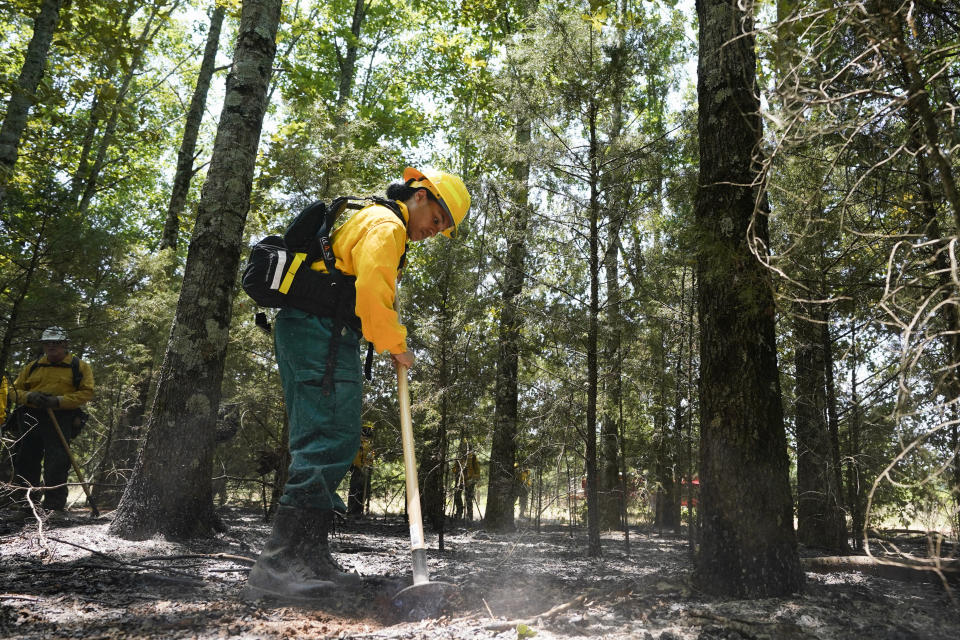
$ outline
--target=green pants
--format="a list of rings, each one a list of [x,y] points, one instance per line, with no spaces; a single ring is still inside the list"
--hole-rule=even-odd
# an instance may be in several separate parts
[[[281,504],[302,508],[347,511],[343,501],[336,493],[336,488],[350,467],[361,443],[361,419],[362,385],[358,334],[347,327],[341,334],[332,386],[324,387],[321,382],[327,367],[327,357],[334,320],[327,318],[320,318],[292,308],[280,310],[275,321],[275,347],[290,426],[290,448],[291,460],[288,479],[281,500]]]

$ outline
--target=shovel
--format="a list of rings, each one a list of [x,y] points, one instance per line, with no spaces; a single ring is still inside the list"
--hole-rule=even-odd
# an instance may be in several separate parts
[[[407,509],[411,540],[413,584],[401,590],[393,597],[392,604],[407,620],[416,620],[437,616],[449,598],[458,592],[458,587],[451,583],[428,580],[427,561],[415,456],[408,384],[407,367],[401,365],[397,367],[398,375],[398,394],[401,423],[401,432],[406,485]]]
[[[100,513],[95,504],[88,486],[80,469],[58,422],[54,412],[51,408],[47,408],[48,415],[77,475],[83,489],[86,495],[88,503],[91,509],[91,517],[100,518]]]

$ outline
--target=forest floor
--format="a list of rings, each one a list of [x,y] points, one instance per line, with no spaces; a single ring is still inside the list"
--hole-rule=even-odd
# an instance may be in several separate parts
[[[369,587],[310,609],[273,607],[240,599],[250,563],[238,557],[255,558],[270,530],[257,512],[227,508],[221,512],[229,530],[213,539],[177,543],[158,538],[134,543],[108,535],[109,514],[95,520],[79,509],[56,514],[44,521],[15,519],[5,511],[0,526],[0,637],[13,639],[244,638],[504,638],[598,638],[659,640],[866,638],[873,640],[950,639],[960,638],[960,609],[942,585],[928,582],[896,581],[858,572],[808,573],[804,593],[791,597],[745,600],[711,597],[697,591],[691,583],[692,562],[683,537],[632,530],[628,557],[622,533],[604,534],[602,558],[586,558],[586,531],[545,527],[539,535],[530,527],[507,535],[491,535],[475,527],[450,526],[445,536],[445,551],[437,552],[437,536],[428,536],[431,579],[458,584],[461,594],[436,618],[407,622],[391,606],[392,589]],[[366,575],[388,575],[405,582],[410,572],[408,529],[399,518],[370,518],[345,524],[335,537],[335,556],[342,565]],[[906,536],[899,546],[926,546]]]

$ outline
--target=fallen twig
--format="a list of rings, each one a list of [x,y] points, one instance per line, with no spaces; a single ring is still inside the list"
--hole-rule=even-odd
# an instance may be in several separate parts
[[[935,582],[946,579],[957,580],[960,576],[960,562],[949,559],[919,558],[907,558],[889,559],[872,556],[833,556],[825,557],[804,558],[801,560],[804,570],[815,572],[848,571],[859,571],[887,578],[908,581],[931,581]]]
[[[95,568],[101,568],[106,570],[123,569],[142,572],[148,574],[147,570],[158,570],[196,583],[203,582],[195,576],[168,567],[149,565],[142,565],[135,562],[120,560],[109,555],[82,545],[57,538],[49,537],[51,541],[57,542],[85,550],[97,556],[116,564],[115,568],[99,565],[86,565]],[[161,576],[154,576],[160,579]]]
[[[232,561],[252,566],[256,563],[256,560],[248,557],[224,553],[215,553],[213,554],[186,554],[163,556],[151,556],[140,558],[138,562],[161,560],[198,559],[215,559]]]
[[[726,629],[736,630],[746,637],[758,637],[758,627],[765,629],[759,636],[775,638],[779,640],[785,640],[795,638],[813,638],[818,636],[811,634],[795,623],[782,621],[737,618],[725,616],[708,611],[688,611],[687,615],[693,618],[709,620],[718,623]]]
[[[543,613],[527,618],[510,620],[501,622],[488,623],[484,628],[488,630],[498,631],[502,631],[515,628],[522,624],[530,626],[536,624],[540,621],[549,619],[562,612],[584,603],[588,597],[585,593],[567,602],[556,606]]]
[[[495,618],[495,617],[487,602],[484,598],[481,598],[482,601],[488,613],[491,618]]]

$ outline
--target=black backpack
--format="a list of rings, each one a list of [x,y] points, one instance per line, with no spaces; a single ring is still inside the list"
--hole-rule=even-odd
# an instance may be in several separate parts
[[[282,236],[272,235],[261,240],[253,246],[243,273],[242,288],[260,307],[275,308],[292,307],[320,317],[335,318],[334,337],[346,325],[361,333],[361,323],[355,312],[356,296],[355,277],[344,274],[336,266],[330,235],[339,216],[345,209],[360,210],[372,202],[389,208],[406,225],[401,209],[395,201],[376,197],[362,199],[351,197],[338,197],[328,204],[322,201],[313,202],[297,215]],[[339,341],[332,338],[324,383],[331,383],[333,366]],[[269,332],[270,328],[264,312],[256,313],[256,324]],[[313,270],[309,265],[321,258],[327,269],[326,273]],[[372,361],[372,345],[369,346],[365,369],[369,380]],[[404,250],[398,269],[403,267],[406,254]]]

